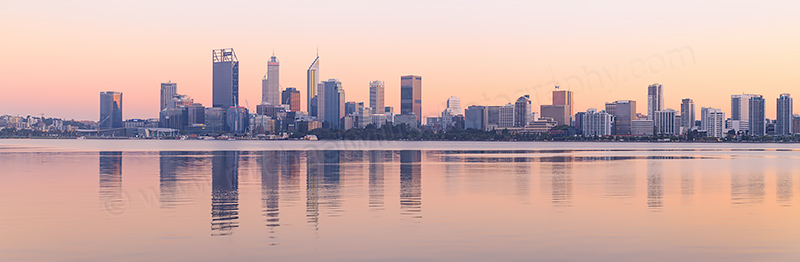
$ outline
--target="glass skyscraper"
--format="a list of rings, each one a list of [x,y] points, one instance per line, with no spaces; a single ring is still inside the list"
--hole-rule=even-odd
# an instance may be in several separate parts
[[[239,63],[234,51],[231,47],[224,49],[217,49],[212,51],[213,66],[212,107],[227,108],[234,106],[238,106],[239,92]]]
[[[311,110],[317,108],[317,105],[314,105],[312,99],[318,95],[317,90],[317,86],[319,82],[319,56],[317,55],[315,59],[310,66],[307,71],[307,108],[309,115],[319,117],[316,110]],[[317,99],[317,103],[319,103],[319,99]]]
[[[661,84],[656,83],[648,86],[648,113],[647,120],[654,120],[655,112],[664,110],[664,105],[663,88]]]
[[[122,110],[122,92],[106,91],[108,92],[100,92],[100,118],[98,122],[100,129],[121,128],[123,127]]]
[[[344,90],[340,81],[336,79],[331,79],[322,83],[324,87],[323,94],[323,99],[317,101],[320,101],[324,108],[323,115],[324,113],[324,124],[332,129],[339,129],[343,127],[340,124],[342,116],[344,117],[345,110],[344,106],[345,102],[345,95]]]
[[[262,103],[268,103],[272,105],[280,105],[279,88],[279,62],[274,54],[270,59],[267,64],[267,73],[265,77],[262,81]]]
[[[750,135],[759,136],[765,135],[765,101],[761,95],[754,95],[749,98],[749,130]]]
[[[417,121],[421,123],[422,116],[421,107],[421,87],[421,76],[409,75],[401,76],[401,114],[408,114],[412,113],[416,114]]]
[[[164,109],[168,107],[168,104],[177,93],[177,84],[170,81],[171,82],[165,83],[161,83],[160,96],[160,107],[159,111],[163,111]]]

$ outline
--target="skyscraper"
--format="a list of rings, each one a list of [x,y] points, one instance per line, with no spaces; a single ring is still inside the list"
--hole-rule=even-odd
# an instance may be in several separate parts
[[[239,63],[234,51],[231,47],[224,49],[217,49],[212,51],[213,66],[212,107],[227,108],[234,106],[238,106],[239,92]]]
[[[680,126],[681,134],[685,133],[691,130],[692,126],[694,126],[695,118],[695,106],[692,99],[687,98],[682,100],[681,107],[681,121]]]
[[[665,109],[667,110],[662,110],[654,112],[654,124],[656,128],[655,135],[662,134],[674,134],[675,129],[675,125],[676,111],[672,109]]]
[[[177,95],[177,84],[170,81],[170,82],[165,83],[161,83],[160,96],[160,110],[158,111],[161,111],[168,107],[169,102],[170,102],[175,95]]]
[[[604,111],[597,112],[597,110],[593,108],[589,108],[582,116],[581,122],[582,120],[581,126],[583,130],[583,134],[587,136],[603,136],[612,135],[612,124],[614,121],[614,116]]]
[[[631,121],[636,119],[636,101],[630,100],[619,100],[612,103],[606,103],[606,113],[614,116],[613,125],[613,129],[612,134],[619,135],[632,135],[632,123]]]
[[[262,103],[267,103],[273,105],[280,105],[279,88],[279,62],[274,54],[270,59],[267,64],[267,73],[262,81]]]
[[[293,87],[289,87],[282,91],[281,100],[281,104],[288,105],[289,105],[289,109],[294,112],[299,111],[300,111],[300,91]]]
[[[661,84],[656,83],[648,86],[648,120],[654,120],[655,112],[664,110],[664,105],[663,88]]]
[[[749,120],[749,134],[756,136],[761,136],[765,135],[765,101],[761,95],[752,95],[749,100],[749,114],[748,112]]]
[[[776,120],[775,129],[776,135],[785,136],[793,134],[792,120],[793,118],[793,100],[788,93],[782,93],[777,100]]]
[[[551,118],[556,121],[558,125],[570,125],[571,116],[568,114],[569,110],[569,105],[540,105],[540,113],[541,117],[546,117]]]
[[[322,106],[319,108],[324,108],[324,115],[323,119],[326,126],[332,129],[341,129],[340,120],[344,116],[345,110],[344,106],[345,102],[345,94],[341,82],[337,79],[330,79],[327,81],[322,82],[324,87],[323,94],[324,92],[323,99],[318,101],[322,101]]]
[[[488,123],[488,112],[485,106],[478,106],[474,105],[469,107],[465,110],[464,117],[464,128],[469,129],[486,130]]]
[[[318,110],[317,105],[312,104],[312,99],[318,95],[317,90],[317,86],[319,82],[319,58],[318,53],[315,59],[310,66],[307,71],[307,109],[310,115],[319,117],[317,110]],[[317,98],[317,104],[319,102]]]
[[[122,92],[106,91],[108,92],[100,92],[100,117],[98,122],[100,130],[101,129],[119,128],[123,127],[122,108]]]
[[[422,116],[421,107],[421,95],[422,91],[421,76],[409,75],[401,76],[401,114],[408,114],[412,113],[416,114],[417,121],[421,123]]]
[[[447,99],[447,109],[451,109],[450,110],[454,116],[457,115],[462,114],[461,104],[459,98],[454,96],[451,96],[451,97]]]
[[[384,100],[385,94],[384,96],[385,85],[383,81],[376,80],[370,82],[369,86],[370,94],[370,100],[369,105],[372,109],[374,114],[378,114],[382,113],[385,105]]]
[[[743,94],[739,95],[731,95],[731,121],[738,121],[739,125],[739,131],[745,131],[749,130],[749,102],[751,97],[756,96],[752,94]]]
[[[531,107],[531,103],[529,95],[525,95],[518,98],[515,103],[514,112],[514,127],[525,127],[531,121],[530,117]]]
[[[573,92],[566,90],[558,90],[559,86],[556,86],[556,90],[553,91],[552,96],[552,105],[566,105],[568,110],[568,115],[573,115],[574,111]]]

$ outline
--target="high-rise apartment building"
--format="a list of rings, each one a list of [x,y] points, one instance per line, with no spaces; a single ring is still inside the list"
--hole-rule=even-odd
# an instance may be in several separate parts
[[[695,122],[695,107],[694,103],[692,99],[687,98],[682,100],[681,107],[681,121],[679,131],[680,129],[680,135],[690,131]]]
[[[212,51],[213,66],[212,107],[227,108],[234,106],[238,106],[239,92],[239,62],[233,49],[231,48],[224,49],[217,49]]]
[[[289,105],[289,109],[294,112],[299,111],[300,111],[300,91],[293,87],[287,87],[281,94],[281,104],[288,105]]]
[[[793,100],[788,93],[783,93],[785,94],[781,94],[777,100],[776,118],[775,127],[775,134],[781,136],[787,136],[793,134],[793,127],[792,123],[793,115]]]
[[[447,108],[451,111],[454,116],[457,115],[462,114],[462,110],[460,100],[458,97],[452,96],[451,97],[447,99]]]
[[[318,95],[317,90],[319,82],[319,58],[318,53],[315,59],[310,66],[307,71],[307,104],[306,104],[309,115],[318,117],[318,108],[316,104],[312,100]],[[316,103],[319,103],[318,98]]]
[[[749,134],[756,136],[762,136],[766,134],[765,129],[765,101],[761,95],[752,95],[749,100],[749,111],[748,116],[749,128]]]
[[[324,115],[323,119],[326,126],[332,129],[339,129],[344,127],[341,124],[341,119],[345,114],[345,93],[341,82],[337,79],[330,79],[327,81],[322,82],[324,89],[321,93],[324,93],[322,101],[322,106],[319,108],[324,108],[323,112],[317,112],[325,114]]]
[[[566,105],[568,110],[568,115],[573,115],[574,113],[573,92],[568,90],[558,90],[552,91],[552,105]],[[556,86],[556,89],[560,87]]]
[[[581,114],[581,126],[584,135],[589,136],[603,136],[612,135],[612,125],[614,117],[606,112],[602,111],[598,112],[595,108],[590,108],[583,114]]]
[[[705,130],[707,132],[707,136],[711,136],[721,138],[724,136],[725,122],[726,121],[724,112],[720,109],[701,107],[701,130]]]
[[[422,103],[421,98],[422,90],[421,76],[409,75],[401,76],[401,114],[408,114],[412,113],[416,114],[417,121],[421,123],[422,115]]]
[[[100,92],[100,117],[98,123],[100,129],[120,128],[124,127],[123,123],[122,112],[122,92],[106,91],[108,92]]]
[[[173,83],[170,81],[166,83],[161,83],[160,94],[160,107],[159,111],[161,111],[168,107],[169,102],[170,102],[175,95],[177,95],[177,83]]]
[[[370,82],[369,86],[370,94],[370,98],[369,105],[373,110],[373,114],[378,114],[382,113],[382,111],[385,105],[384,101],[385,95],[385,85],[383,81],[376,80]]]
[[[267,103],[273,105],[279,105],[281,102],[280,98],[279,69],[279,62],[277,58],[273,54],[267,64],[267,73],[262,81],[262,103]]]
[[[524,127],[529,124],[532,120],[530,118],[531,106],[530,95],[523,95],[517,99],[514,105],[514,127]]]
[[[731,95],[731,120],[737,123],[739,127],[736,131],[745,131],[749,130],[749,102],[751,97],[756,96],[752,94],[742,94],[740,95]]]
[[[661,84],[656,83],[648,86],[648,120],[654,120],[654,116],[656,111],[660,111],[664,110],[664,105],[663,88]]]

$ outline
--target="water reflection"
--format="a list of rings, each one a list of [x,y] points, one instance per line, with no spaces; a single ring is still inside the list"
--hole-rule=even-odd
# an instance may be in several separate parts
[[[421,161],[422,153],[418,150],[402,150],[400,154],[400,206],[401,214],[416,218],[422,218],[421,210],[422,212],[421,170]]]
[[[385,180],[384,176],[386,157],[387,152],[374,150],[376,151],[369,151],[369,176],[368,180],[369,186],[369,201],[368,205],[371,210],[384,210],[384,188]]]
[[[238,182],[239,152],[233,151],[226,151],[222,152],[213,152],[212,157],[212,201],[211,205],[212,211],[212,218],[211,225],[212,235],[228,235],[232,234],[234,228],[238,227]]]
[[[280,226],[279,221],[280,177],[281,164],[285,158],[285,152],[264,151],[260,157],[261,175],[261,193],[263,215],[266,219],[266,226],[271,230],[269,231],[274,232],[274,228]]]
[[[101,207],[107,212],[111,214],[118,215],[125,212],[126,206],[125,200],[123,199],[122,182],[122,152],[115,151],[111,152],[99,152],[99,196]]]
[[[663,169],[661,160],[648,160],[647,171],[647,205],[649,209],[656,210],[660,210],[663,206]]]
[[[776,175],[776,192],[777,202],[782,206],[791,206],[791,201],[793,197],[793,184],[791,172],[781,169]]]
[[[552,202],[555,207],[563,207],[570,206],[572,201],[572,163],[573,159],[572,156],[560,156],[556,157],[550,157],[542,158],[542,162],[550,163],[551,169]]]

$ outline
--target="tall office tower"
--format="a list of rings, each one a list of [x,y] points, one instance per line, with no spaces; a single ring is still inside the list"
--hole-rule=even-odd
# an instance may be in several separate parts
[[[401,114],[408,114],[412,113],[416,114],[417,121],[421,123],[422,115],[421,107],[422,109],[421,101],[422,87],[421,80],[422,82],[421,76],[409,75],[401,76]]]
[[[752,95],[749,100],[749,107],[748,118],[750,135],[761,136],[766,135],[765,128],[765,101],[761,95]]]
[[[597,112],[597,110],[593,108],[589,108],[581,117],[581,126],[585,135],[590,136],[601,136],[612,135],[612,124],[614,121],[614,117],[610,114],[604,111]]]
[[[554,90],[552,94],[552,105],[566,105],[568,110],[568,115],[573,115],[574,113],[573,92],[567,90]],[[556,86],[556,89],[560,87]]]
[[[680,126],[681,134],[689,132],[694,125],[695,119],[695,106],[692,99],[687,98],[682,100],[681,107],[681,121]]]
[[[318,53],[315,59],[310,66],[307,71],[307,109],[310,115],[319,117],[317,112],[318,110],[317,105],[312,104],[312,99],[318,95],[317,90],[319,82],[319,58]],[[319,103],[319,99],[317,99],[316,103]]]
[[[788,93],[783,93],[785,94],[781,94],[777,100],[777,105],[776,118],[775,131],[776,135],[785,136],[793,134],[792,120],[793,116],[793,100]]]
[[[274,54],[270,59],[267,64],[267,73],[262,81],[262,103],[267,103],[273,105],[280,105],[280,96],[279,73],[279,62]]]
[[[654,120],[654,116],[656,111],[660,111],[664,110],[664,105],[663,88],[661,84],[656,83],[648,86],[648,120]]]
[[[177,95],[177,83],[172,83],[171,81],[166,83],[161,83],[160,96],[160,110],[158,111],[161,111],[168,107],[169,102],[170,102],[175,95]]]
[[[724,112],[720,109],[701,107],[701,130],[707,131],[707,136],[711,136],[721,138],[724,136],[725,122],[725,116]]]
[[[122,108],[122,92],[106,91],[108,92],[100,92],[100,111],[99,128],[102,129],[119,128],[123,127]]]
[[[514,109],[515,105],[509,103],[499,108],[498,117],[498,126],[501,127],[513,127],[514,125]]]
[[[217,49],[212,51],[213,67],[212,107],[224,108],[228,108],[232,106],[238,106],[239,92],[239,62],[233,49],[231,48],[227,48],[225,49]]]
[[[462,114],[460,99],[454,96],[451,96],[451,97],[447,99],[447,109],[451,109],[450,110],[454,116],[457,115]]]
[[[322,100],[318,100],[318,102],[322,101],[322,105],[318,110],[324,108],[323,112],[318,112],[324,114],[323,118],[325,125],[333,129],[338,129],[342,128],[341,123],[341,118],[344,117],[345,109],[345,93],[341,82],[336,79],[329,79],[328,81],[324,81],[322,86],[324,87],[321,93],[324,93]]]
[[[373,110],[373,114],[381,114],[385,104],[384,101],[385,94],[384,96],[385,85],[383,81],[376,80],[370,82],[369,86],[370,94],[370,100],[369,105]]]
[[[287,87],[281,94],[281,104],[288,105],[289,105],[289,109],[294,112],[299,111],[300,111],[300,91],[293,87]]]
[[[612,133],[616,135],[632,135],[632,121],[637,119],[636,114],[636,101],[630,100],[619,100],[612,103],[606,103],[606,113],[614,116],[614,120],[613,129]]]

